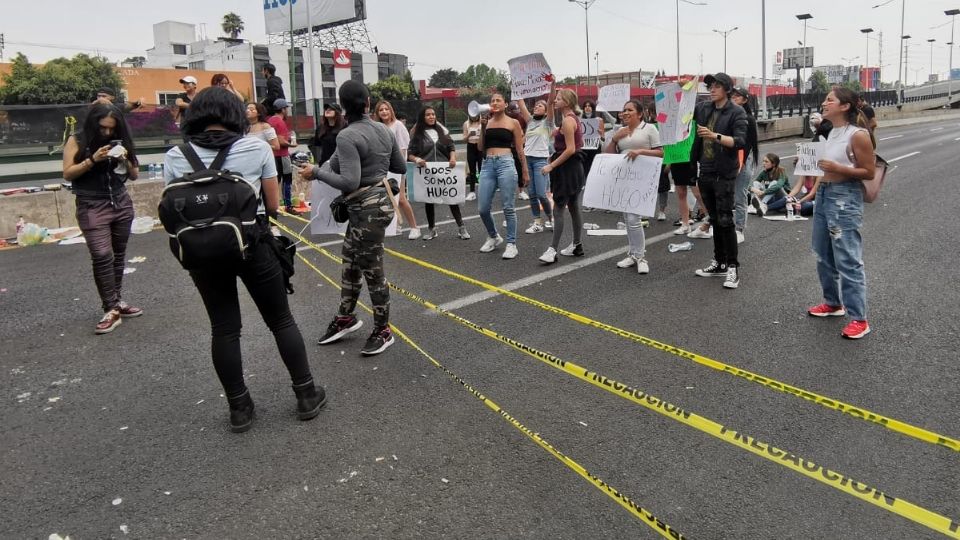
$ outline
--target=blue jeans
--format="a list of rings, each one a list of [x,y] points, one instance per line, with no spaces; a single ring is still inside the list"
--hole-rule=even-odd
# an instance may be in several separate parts
[[[736,178],[735,185],[735,205],[734,220],[736,229],[742,231],[745,227],[747,216],[746,210],[748,198],[748,190],[751,185],[754,173],[754,169],[752,160],[748,160],[744,165]]]
[[[817,258],[817,270],[825,302],[833,306],[843,305],[853,320],[865,320],[867,308],[866,297],[866,280],[862,255],[862,239],[860,231],[863,213],[863,194],[860,181],[849,181],[840,183],[820,183],[816,197],[812,238],[812,246]]]
[[[529,172],[530,182],[528,186],[528,193],[530,197],[530,205],[533,217],[537,220],[541,215],[541,206],[542,206],[546,221],[550,221],[552,215],[550,202],[546,195],[549,185],[549,175],[542,174],[542,169],[548,163],[549,159],[545,157],[538,157],[526,156],[526,160]]]
[[[515,210],[515,199],[518,186],[518,175],[512,154],[505,155],[489,156],[485,158],[481,167],[478,200],[478,208],[480,216],[490,238],[495,238],[498,234],[491,212],[492,203],[495,193],[499,189],[501,194],[504,216],[507,222],[506,243],[516,243],[517,220]]]

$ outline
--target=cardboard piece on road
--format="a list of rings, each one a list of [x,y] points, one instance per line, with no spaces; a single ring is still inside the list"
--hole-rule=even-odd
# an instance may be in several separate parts
[[[599,131],[600,118],[591,118],[587,119],[581,119],[581,123],[583,127],[583,150],[592,150],[599,149],[600,145],[601,135]]]
[[[451,205],[465,203],[466,188],[465,162],[457,162],[455,167],[451,168],[448,162],[428,162],[422,167],[416,166],[408,167],[407,179],[408,187],[408,196],[411,202],[419,202]]]
[[[542,53],[533,53],[510,59],[508,63],[511,79],[511,99],[515,100],[549,94],[551,82],[545,77],[550,74],[551,70]]]
[[[583,202],[583,206],[630,213],[648,217],[654,215],[661,168],[662,159],[648,156],[640,156],[633,160],[629,160],[625,156],[617,154],[599,154],[595,157],[587,179]]]
[[[673,82],[657,86],[655,90],[655,101],[658,125],[660,130],[661,143],[665,145],[674,144],[685,140],[690,134],[697,93],[696,85],[687,85],[691,88],[682,87],[677,83]]]
[[[314,180],[311,190],[311,217],[312,219],[310,231],[312,235],[335,234],[344,234],[348,225],[345,223],[338,223],[334,220],[330,210],[330,203],[337,197],[341,195],[341,191],[332,187],[325,183]]]
[[[630,85],[626,83],[607,85],[600,88],[597,103],[597,110],[615,113],[621,111],[623,106],[630,98]]]
[[[818,167],[818,161],[822,158],[825,148],[825,141],[813,142],[796,143],[797,155],[797,162],[794,171],[794,175],[807,176],[824,176],[825,173]]]

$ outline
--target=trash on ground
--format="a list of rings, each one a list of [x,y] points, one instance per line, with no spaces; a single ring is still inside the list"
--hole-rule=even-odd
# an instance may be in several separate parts
[[[146,257],[142,256],[138,256],[132,258],[128,260],[128,263],[135,264],[141,263],[146,261],[147,259]]]
[[[125,275],[134,273],[137,269],[136,268],[128,267],[126,268],[124,268],[123,274]]]
[[[140,217],[136,217],[133,221],[131,228],[131,232],[134,234],[143,234],[151,232],[153,229],[155,222],[154,218],[149,216],[144,216]]]
[[[672,253],[683,251],[691,251],[693,248],[693,242],[687,241],[682,243],[676,244],[678,243],[672,243],[668,245],[668,250]]]

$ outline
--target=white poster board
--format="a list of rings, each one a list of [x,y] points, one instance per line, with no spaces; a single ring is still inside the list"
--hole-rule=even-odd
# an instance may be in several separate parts
[[[640,156],[630,161],[626,156],[618,154],[598,154],[594,159],[586,183],[583,205],[589,207],[637,214],[643,216],[654,216],[662,159],[648,156]]]
[[[356,20],[362,15],[357,12],[357,2],[353,0],[314,0],[305,2],[294,0],[292,4],[292,24],[295,30],[307,29],[309,25],[318,26],[328,26],[334,23]],[[264,0],[263,4],[266,33],[273,34],[289,32],[291,24],[291,3],[287,0]]]
[[[600,118],[590,118],[588,119],[581,119],[581,123],[584,131],[583,136],[583,150],[594,150],[599,149],[600,145],[601,134],[599,131]]]
[[[825,146],[825,142],[814,142],[796,143],[797,155],[797,162],[794,171],[794,175],[807,176],[824,176],[825,173],[818,167],[818,162],[823,156]]]
[[[508,63],[511,79],[511,99],[516,100],[549,94],[551,82],[546,80],[546,76],[550,74],[551,70],[542,53],[534,53],[510,59]]]
[[[630,99],[630,85],[627,83],[608,85],[600,87],[597,103],[597,110],[615,113],[620,112],[625,103]]]
[[[658,125],[662,145],[674,144],[686,140],[690,134],[690,128],[696,103],[697,89],[697,84],[693,82],[681,87],[676,81],[655,87],[655,101]]]
[[[330,211],[330,203],[337,197],[343,193],[340,190],[332,187],[325,183],[316,180],[312,181],[311,192],[311,235],[338,234],[344,234],[347,227],[347,223],[338,223],[334,220]]]
[[[407,181],[409,182],[408,195],[412,202],[417,202],[452,205],[464,203],[466,194],[465,162],[457,162],[455,167],[450,167],[448,162],[427,162],[423,167],[417,166],[408,169]]]

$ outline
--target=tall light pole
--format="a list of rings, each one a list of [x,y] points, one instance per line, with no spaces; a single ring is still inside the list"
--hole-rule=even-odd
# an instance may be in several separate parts
[[[934,74],[933,67],[933,45],[936,40],[937,39],[931,38],[926,41],[930,44],[930,63],[929,76],[933,77],[931,76]],[[934,81],[929,81],[932,82]]]
[[[872,78],[870,74],[869,57],[869,51],[870,35],[868,35],[874,31],[872,28],[866,28],[859,30],[866,36],[866,45],[865,68],[867,76],[866,77],[866,84],[864,90],[869,92],[872,88]]]
[[[676,0],[676,41],[677,45],[676,49],[677,71],[677,78],[678,84],[680,77],[680,19],[679,5],[681,1],[687,4],[697,6],[706,6],[707,2],[695,2],[691,0]]]
[[[577,4],[584,8],[585,16],[585,27],[586,49],[586,57],[587,75],[586,79],[587,85],[589,85],[590,77],[590,55],[589,36],[588,13],[589,8],[593,5],[596,0],[568,0],[569,2]]]
[[[760,102],[761,118],[766,118],[767,106],[766,107],[767,89],[767,74],[766,70],[767,66],[766,39],[765,14],[765,0],[761,0],[762,39],[761,53],[762,55],[762,76]]]
[[[901,27],[901,40],[899,53],[900,55],[898,73],[898,79],[901,79],[898,83],[898,89],[897,104],[899,108],[902,104],[903,82],[903,56],[905,43],[903,41],[910,38],[904,32],[905,10],[905,0],[902,0]]]
[[[596,75],[596,84],[598,88],[598,93],[599,91],[600,83],[600,79],[599,56],[599,52],[595,52],[594,57],[595,61]]]
[[[900,50],[902,66],[900,75],[904,84],[901,84],[901,88],[908,83],[909,59],[909,40],[912,36],[907,34],[905,35],[901,35],[901,45]],[[906,62],[904,65],[904,57],[906,57]]]
[[[727,37],[732,33],[738,29],[736,26],[724,31],[713,29],[713,32],[720,34],[724,40],[724,72],[727,72]]]
[[[803,21],[803,41],[802,45],[803,49],[803,59],[801,65],[801,69],[806,68],[807,60],[806,50],[807,44],[807,24],[808,20],[814,17],[808,13],[806,14],[800,14],[796,15],[796,19]],[[801,82],[801,94],[804,87],[805,89],[805,84],[802,75],[800,76]]]
[[[954,27],[956,15],[960,14],[960,9],[952,9],[944,12],[946,15],[951,17],[951,38],[949,44],[950,48],[948,80],[948,107],[952,107],[952,93],[953,81],[952,77],[953,67],[953,49],[955,45],[954,36]]]

